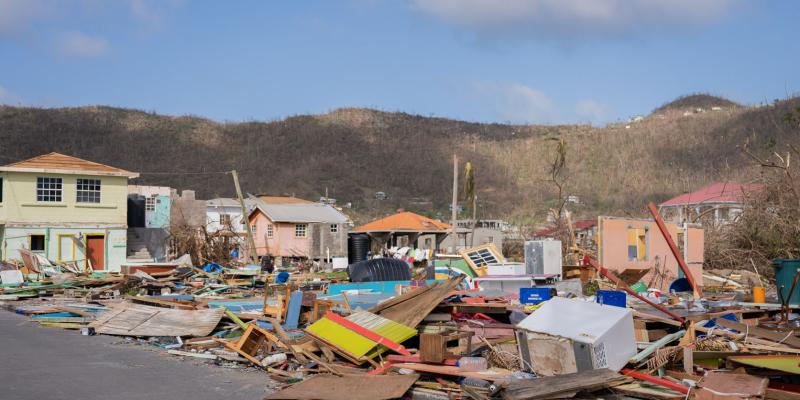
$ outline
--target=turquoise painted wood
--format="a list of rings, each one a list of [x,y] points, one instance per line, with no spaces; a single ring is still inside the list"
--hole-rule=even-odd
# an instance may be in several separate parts
[[[335,295],[340,294],[344,291],[353,290],[370,290],[373,292],[384,292],[395,293],[395,288],[397,285],[410,286],[413,281],[386,281],[382,282],[371,282],[351,283],[331,284],[328,288],[328,295]],[[444,282],[441,280],[426,280],[424,285],[430,285],[436,282]],[[416,284],[422,281],[414,281]]]

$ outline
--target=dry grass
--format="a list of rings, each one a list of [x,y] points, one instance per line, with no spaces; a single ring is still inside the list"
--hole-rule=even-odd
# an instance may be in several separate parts
[[[644,215],[646,201],[659,201],[716,180],[751,181],[759,170],[737,148],[748,139],[755,150],[767,154],[780,143],[796,143],[799,139],[780,121],[787,110],[800,102],[796,99],[761,108],[730,107],[720,111],[683,115],[683,111],[670,109],[654,113],[641,121],[598,128],[587,126],[524,126],[500,124],[482,124],[363,109],[341,109],[322,115],[293,117],[270,122],[218,123],[197,117],[167,117],[141,111],[101,107],[45,109],[0,106],[0,157],[9,162],[53,150],[141,172],[176,172],[172,175],[143,174],[137,183],[163,185],[197,190],[201,198],[234,195],[228,175],[196,173],[238,169],[244,190],[253,193],[292,194],[312,199],[323,195],[326,190],[341,203],[352,202],[355,208],[347,210],[358,222],[402,208],[448,219],[453,151],[475,166],[480,216],[504,218],[533,224],[542,222],[557,200],[554,186],[546,183],[556,138],[567,143],[566,194],[578,195],[583,203],[567,206],[581,218],[599,214]],[[376,191],[386,192],[390,198],[380,201],[373,197]]]

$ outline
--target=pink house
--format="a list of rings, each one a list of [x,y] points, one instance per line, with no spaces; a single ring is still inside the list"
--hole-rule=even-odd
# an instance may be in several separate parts
[[[618,272],[628,269],[647,269],[651,271],[641,280],[650,287],[666,291],[672,281],[678,278],[682,273],[666,241],[661,234],[655,222],[651,220],[610,217],[598,217],[597,243],[598,247],[598,260],[601,265]],[[681,251],[696,282],[703,282],[702,275],[704,256],[704,229],[689,225],[684,228],[666,221],[666,226],[673,240]]]
[[[253,232],[257,255],[279,258],[299,258],[316,260],[347,256],[347,236],[349,228],[349,219],[333,207],[327,204],[311,203],[273,204],[259,199],[249,217],[249,223]]]

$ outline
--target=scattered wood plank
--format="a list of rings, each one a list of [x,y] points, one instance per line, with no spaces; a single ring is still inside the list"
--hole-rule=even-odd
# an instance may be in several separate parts
[[[224,311],[220,309],[192,310],[183,310],[153,307],[125,302],[118,305],[89,325],[98,333],[102,334],[132,336],[208,336],[219,323]]]
[[[219,356],[212,354],[208,354],[188,352],[176,350],[168,350],[168,354],[181,356],[212,360],[216,360]]]
[[[719,325],[731,329],[733,329],[750,336],[756,336],[773,341],[778,343],[782,343],[795,348],[800,348],[800,339],[794,336],[795,332],[794,331],[784,332],[779,332],[764,328],[751,326],[722,318],[718,318],[715,322]]]
[[[370,309],[370,311],[384,317],[406,326],[414,328],[440,304],[463,280],[463,276],[459,276],[448,280],[449,281],[435,283],[426,288],[417,289],[396,297]]]
[[[380,400],[400,398],[404,395],[418,378],[418,375],[387,375],[378,376],[356,375],[335,376],[329,375],[318,375],[268,396],[265,399],[277,400]]]
[[[508,370],[500,369],[491,369],[484,371],[464,371],[455,366],[439,365],[434,365],[418,363],[395,363],[392,368],[403,368],[419,372],[423,372],[437,374],[453,376],[469,377],[481,379],[489,381],[501,380],[510,376],[512,372]]]
[[[512,380],[505,388],[503,392],[503,399],[507,400],[540,399],[546,399],[564,397],[582,391],[590,392],[624,383],[629,382],[631,379],[608,369],[595,369],[581,372],[528,380]]]

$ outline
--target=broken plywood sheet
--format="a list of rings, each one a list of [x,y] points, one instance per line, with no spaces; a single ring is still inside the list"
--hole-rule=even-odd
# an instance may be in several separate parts
[[[727,373],[711,371],[698,382],[698,389],[692,390],[690,398],[698,400],[708,400],[763,399],[769,382],[768,378],[744,374]]]
[[[224,313],[224,309],[185,310],[154,307],[125,302],[115,306],[112,310],[90,325],[98,333],[112,335],[139,336],[195,336],[199,337],[209,335],[218,324]]]
[[[266,399],[277,400],[291,399],[304,400],[379,400],[401,398],[420,376],[413,374],[411,375],[394,375],[376,376],[354,375],[335,376],[331,375],[318,375],[273,394],[269,395]]]
[[[608,369],[597,369],[581,372],[549,377],[543,377],[536,379],[522,379],[512,380],[505,388],[502,399],[509,400],[521,400],[546,399],[564,397],[570,397],[577,392],[584,391],[589,392],[613,386],[630,381],[631,379]]]

